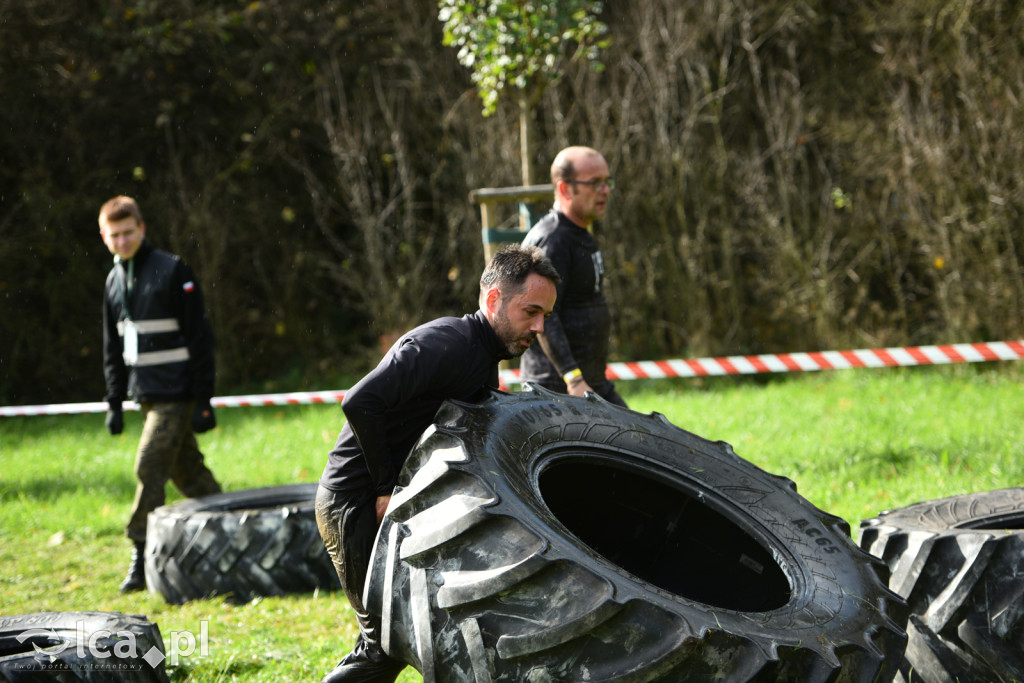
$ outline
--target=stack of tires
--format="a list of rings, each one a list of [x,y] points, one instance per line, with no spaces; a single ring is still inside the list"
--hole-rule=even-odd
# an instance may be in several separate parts
[[[891,571],[890,587],[906,599],[911,613],[908,626],[909,642],[897,681],[931,683],[954,681],[1003,682],[1024,681],[1024,493],[1024,489],[1016,488],[943,498],[881,513],[878,517],[862,522],[859,539],[861,547],[884,560]]]
[[[728,444],[708,441],[676,427],[657,414],[643,415],[614,406],[592,395],[583,400],[529,387],[521,394],[495,394],[480,406],[446,402],[408,460],[378,536],[365,596],[370,612],[382,616],[381,633],[386,651],[420,671],[426,683],[474,681],[888,681],[894,678],[906,644],[904,602],[887,587],[886,565],[854,545],[848,525],[799,496],[792,481],[768,473],[739,458]]]

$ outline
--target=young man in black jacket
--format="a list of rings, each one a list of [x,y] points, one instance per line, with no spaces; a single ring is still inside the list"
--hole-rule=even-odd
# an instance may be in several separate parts
[[[170,479],[185,496],[194,497],[220,492],[221,487],[205,464],[193,432],[205,432],[216,425],[211,402],[214,385],[213,334],[193,272],[177,257],[145,243],[145,224],[136,201],[121,195],[103,204],[99,216],[100,235],[115,259],[106,281],[103,310],[104,364],[108,407],[106,426],[113,436],[123,431],[122,402],[129,397],[141,404],[144,425],[134,464],[138,483],[126,534],[133,543],[131,563],[120,590],[126,592],[145,589],[144,562],[147,514],[165,503],[165,484]]]
[[[525,353],[520,364],[520,381],[530,381],[555,391],[580,396],[591,390],[612,403],[625,406],[625,402],[605,375],[611,322],[610,312],[603,291],[604,262],[597,242],[591,231],[593,223],[604,216],[614,184],[604,157],[591,147],[572,146],[559,152],[551,166],[551,181],[554,187],[554,208],[531,229],[523,240],[523,246],[538,246],[554,264],[561,278],[555,310],[537,344]]]
[[[393,682],[405,665],[385,654],[379,644],[380,615],[370,615],[362,604],[362,593],[374,540],[405,459],[445,400],[476,402],[498,387],[499,361],[521,355],[544,328],[545,318],[554,310],[558,272],[539,250],[515,246],[497,252],[481,277],[478,312],[458,318],[446,317],[421,325],[397,340],[377,367],[347,391],[342,406],[347,420],[322,474],[316,500],[316,514],[320,532],[361,628],[356,647],[322,680],[326,682]]]

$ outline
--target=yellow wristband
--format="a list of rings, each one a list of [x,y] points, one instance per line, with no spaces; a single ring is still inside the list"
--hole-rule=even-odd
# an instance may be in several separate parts
[[[568,372],[563,375],[563,381],[567,384],[571,383],[576,378],[582,377],[582,372],[578,367]]]

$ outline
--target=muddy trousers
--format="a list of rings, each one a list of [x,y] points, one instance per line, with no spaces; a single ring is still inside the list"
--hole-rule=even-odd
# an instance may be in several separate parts
[[[363,605],[363,590],[377,533],[374,493],[352,495],[335,492],[320,486],[317,491],[315,506],[316,519],[321,536],[341,582],[342,587],[359,622],[360,633],[354,649],[340,661],[337,667],[323,679],[323,683],[392,683],[405,667],[404,663],[387,655],[380,646],[380,615],[370,615]]]
[[[137,485],[134,503],[126,529],[127,536],[133,541],[145,542],[148,513],[163,505],[166,499],[165,486],[170,480],[185,497],[196,497],[221,492],[221,488],[211,472],[206,466],[191,427],[193,404],[188,402],[141,403],[144,425],[135,460],[135,470]]]

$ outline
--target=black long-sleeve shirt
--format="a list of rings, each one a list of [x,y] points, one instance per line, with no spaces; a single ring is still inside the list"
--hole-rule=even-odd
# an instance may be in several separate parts
[[[578,367],[587,381],[594,387],[605,379],[611,321],[609,309],[602,288],[604,269],[602,256],[595,238],[585,229],[577,225],[562,213],[552,210],[529,231],[521,244],[539,247],[555,266],[561,278],[553,314],[546,319],[544,331],[521,358],[521,380],[532,380],[545,385],[560,384],[564,374]]]
[[[479,401],[492,389],[498,389],[498,363],[509,355],[481,310],[461,318],[445,317],[422,325],[407,333],[394,344],[377,366],[346,393],[342,406],[347,420],[329,457],[319,483],[325,488],[339,492],[372,491],[378,496],[390,494],[406,458],[445,400]]]

